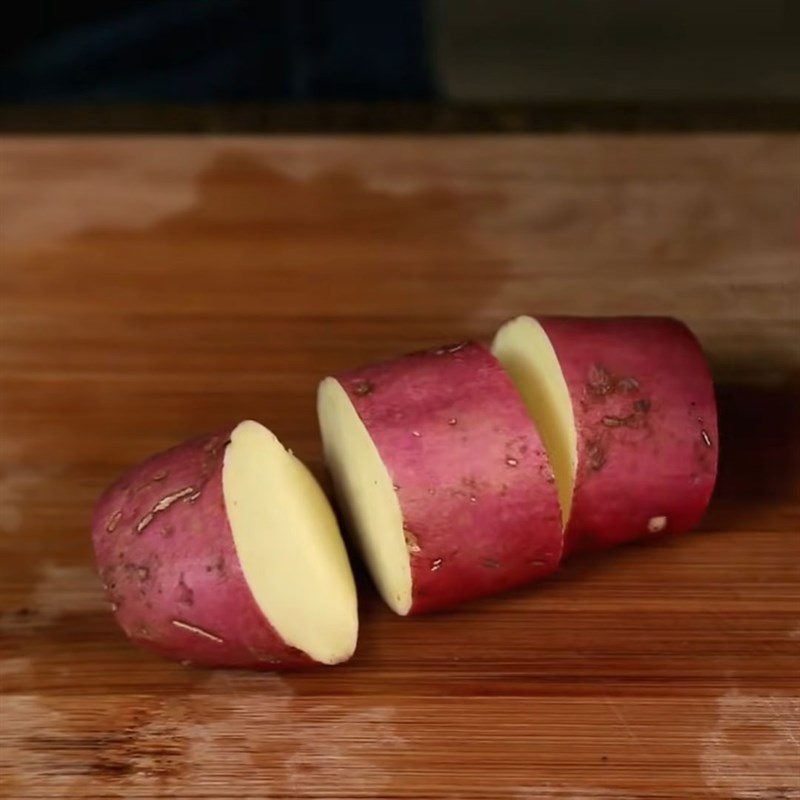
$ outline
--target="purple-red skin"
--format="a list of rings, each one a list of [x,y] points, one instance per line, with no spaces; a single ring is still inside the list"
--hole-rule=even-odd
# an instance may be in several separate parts
[[[647,317],[597,318],[537,317],[554,347],[571,396],[577,432],[578,464],[571,513],[566,532],[566,553],[610,547],[640,539],[684,532],[696,526],[707,508],[715,484],[718,458],[717,415],[712,378],[699,342],[684,324],[671,318]]]
[[[492,354],[480,343],[460,343],[404,356],[389,362],[368,366],[336,376],[371,436],[392,479],[402,511],[412,577],[412,614],[437,610],[535,580],[555,570],[561,558],[563,546],[560,512],[552,472],[542,443],[513,384]]]
[[[223,457],[233,426],[223,431],[196,438],[154,456],[127,472],[99,498],[93,516],[93,542],[98,570],[118,623],[133,642],[173,660],[214,667],[233,667],[270,670],[297,668],[315,663],[307,654],[286,644],[256,604],[240,566],[224,504],[222,482]]]

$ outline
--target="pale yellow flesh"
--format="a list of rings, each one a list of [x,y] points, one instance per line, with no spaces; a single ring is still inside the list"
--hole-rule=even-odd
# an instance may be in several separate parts
[[[572,405],[567,386],[557,356],[545,331],[534,318],[521,316],[503,325],[497,333],[492,344],[492,352],[502,364],[520,393],[524,403],[537,428],[548,455],[555,476],[564,527],[568,522],[572,504],[577,464],[577,438]]]
[[[406,615],[411,607],[412,595],[411,570],[403,527],[402,513],[391,478],[367,430],[342,386],[333,378],[326,378],[320,385],[318,395],[318,413],[326,460],[351,529],[374,581],[385,602],[398,614]]]
[[[286,643],[306,653],[317,662],[331,664],[342,662],[351,656],[356,646],[358,626],[356,589],[345,547],[329,502],[314,478],[303,464],[282,446],[274,434],[255,421],[244,421],[235,428],[225,452],[222,478],[225,505],[237,554],[247,583],[257,604]]]

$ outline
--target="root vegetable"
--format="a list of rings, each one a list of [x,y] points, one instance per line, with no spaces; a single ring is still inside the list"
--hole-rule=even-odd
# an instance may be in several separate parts
[[[506,323],[496,334],[492,348],[517,386],[546,446],[557,479],[568,553],[600,547],[608,547],[645,537],[686,531],[698,523],[710,499],[716,477],[717,457],[717,420],[712,380],[700,346],[686,326],[668,318],[617,318],[591,319],[523,316]]]
[[[464,343],[406,356],[325,379],[319,387],[318,412],[326,457],[345,515],[380,593],[391,608],[401,615],[434,610],[530,581],[555,569],[561,559],[563,538],[555,484],[544,449],[517,391],[495,358],[480,344]]]
[[[275,669],[297,667],[315,663],[332,664],[347,660],[354,651],[358,628],[356,592],[346,552],[331,507],[312,475],[266,428],[248,420],[218,434],[197,438],[155,456],[128,472],[103,495],[95,508],[93,538],[98,568],[118,621],[130,639],[169,658],[205,665]]]

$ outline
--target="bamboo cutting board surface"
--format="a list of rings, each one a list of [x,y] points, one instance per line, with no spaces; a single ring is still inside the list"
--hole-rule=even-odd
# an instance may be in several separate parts
[[[789,800],[800,797],[800,257],[799,237],[800,136],[574,137],[6,138],[0,146],[2,245],[0,340],[0,650],[2,792],[7,798],[413,798],[417,800]],[[722,462],[716,497],[700,532],[575,561],[544,583],[427,618],[399,619],[383,608],[364,581],[359,650],[347,666],[284,675],[188,670],[131,647],[116,628],[93,571],[88,524],[91,506],[102,488],[128,464],[190,435],[250,416],[262,420],[322,475],[313,393],[320,376],[359,363],[466,337],[489,337],[502,320],[519,312],[675,314],[693,326],[709,353],[718,383]]]

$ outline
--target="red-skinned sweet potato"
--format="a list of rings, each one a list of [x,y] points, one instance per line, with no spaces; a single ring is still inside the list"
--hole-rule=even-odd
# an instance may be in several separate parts
[[[119,624],[130,639],[167,657],[196,664],[263,669],[280,669],[347,660],[354,650],[357,633],[356,595],[352,575],[333,512],[316,482],[304,466],[258,423],[247,421],[217,434],[199,437],[157,455],[132,469],[104,493],[95,509],[92,532],[98,569]]]
[[[326,379],[319,385],[318,410],[326,457],[345,515],[377,586],[388,605],[399,614],[430,611],[531,581],[555,569],[561,559],[563,539],[554,479],[543,446],[515,388],[495,358],[481,344],[463,343],[409,355]]]
[[[566,553],[612,546],[642,538],[686,531],[697,524],[708,504],[715,481],[717,462],[717,421],[712,379],[700,346],[685,324],[666,318],[618,318],[520,317],[504,325],[495,337],[493,349],[517,385],[545,442],[555,471],[566,529]]]

